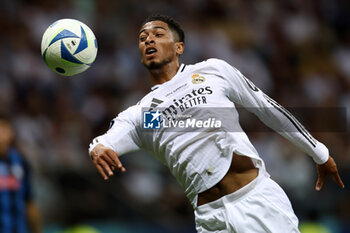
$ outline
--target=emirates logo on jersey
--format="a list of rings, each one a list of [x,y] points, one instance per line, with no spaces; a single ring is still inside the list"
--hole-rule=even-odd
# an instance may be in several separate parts
[[[205,81],[205,77],[199,75],[199,74],[196,73],[192,75],[192,83],[195,84],[199,84],[204,82]]]
[[[184,112],[188,109],[195,107],[199,105],[207,104],[207,100],[206,96],[211,95],[213,92],[210,86],[205,86],[207,87],[201,87],[197,89],[193,89],[179,98],[174,98],[171,104],[166,107],[161,111],[164,118],[168,118],[169,119],[174,118],[179,112],[183,113]],[[149,107],[148,111],[152,111],[157,107],[165,101],[155,98],[153,98],[151,104],[150,109]]]

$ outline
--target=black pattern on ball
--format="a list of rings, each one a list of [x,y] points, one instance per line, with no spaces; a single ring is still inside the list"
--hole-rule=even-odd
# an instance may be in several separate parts
[[[58,67],[57,66],[56,71],[60,73],[65,73],[65,70],[63,68]]]

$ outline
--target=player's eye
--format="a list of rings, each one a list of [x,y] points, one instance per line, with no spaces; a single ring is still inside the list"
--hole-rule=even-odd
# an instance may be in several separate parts
[[[158,33],[157,32],[156,37],[161,37],[165,34],[161,33]]]
[[[146,41],[147,37],[147,35],[145,34],[139,36],[139,41],[143,42]]]

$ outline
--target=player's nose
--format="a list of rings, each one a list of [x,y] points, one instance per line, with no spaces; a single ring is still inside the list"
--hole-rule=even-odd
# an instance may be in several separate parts
[[[154,36],[150,35],[148,36],[147,37],[145,42],[146,44],[147,45],[154,43],[153,44],[155,43]]]

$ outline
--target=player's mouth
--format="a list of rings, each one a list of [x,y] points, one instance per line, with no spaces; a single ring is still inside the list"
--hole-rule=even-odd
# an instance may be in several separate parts
[[[148,47],[145,51],[145,53],[146,57],[150,57],[154,55],[157,51],[158,50],[152,47],[149,48]]]

